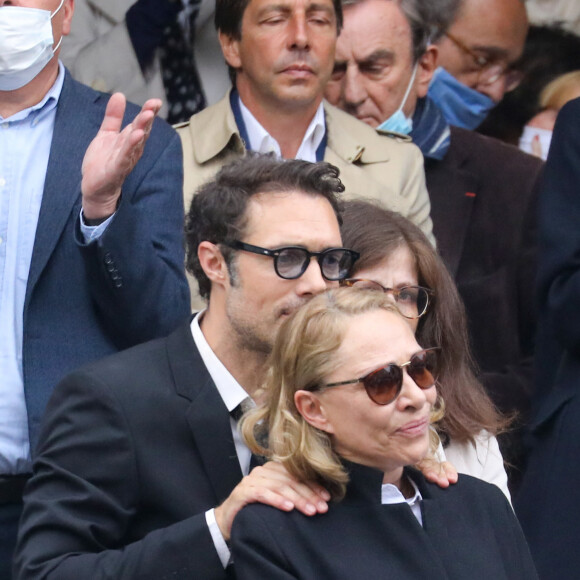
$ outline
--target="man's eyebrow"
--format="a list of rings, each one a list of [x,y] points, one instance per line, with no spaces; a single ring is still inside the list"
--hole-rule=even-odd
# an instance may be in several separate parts
[[[292,12],[292,7],[286,3],[282,2],[277,3],[273,3],[266,5],[261,8],[258,13],[260,16],[268,12],[280,12],[287,13]],[[330,6],[323,4],[313,3],[308,5],[306,9],[306,13],[309,14],[315,12],[324,12],[330,15],[334,16],[334,8]]]
[[[287,13],[291,11],[290,7],[286,4],[282,3],[273,3],[264,6],[259,9],[258,14],[260,17],[269,12],[282,12]]]
[[[313,3],[308,6],[306,10],[307,14],[309,13],[316,12],[325,12],[333,16],[334,16],[334,8],[330,6],[323,4]]]
[[[361,59],[357,59],[357,64],[373,64],[380,60],[392,60],[395,56],[395,52],[385,49],[378,49]]]

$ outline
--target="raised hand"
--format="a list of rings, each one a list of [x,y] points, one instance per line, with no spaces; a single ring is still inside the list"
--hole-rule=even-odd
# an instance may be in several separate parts
[[[104,220],[115,212],[120,198],[123,184],[126,178],[138,162],[142,154],[154,120],[163,103],[158,99],[148,100],[134,120],[121,131],[121,127],[126,105],[125,96],[120,93],[115,93],[110,98],[101,127],[86,151],[82,166],[82,202],[84,217],[88,220]]]

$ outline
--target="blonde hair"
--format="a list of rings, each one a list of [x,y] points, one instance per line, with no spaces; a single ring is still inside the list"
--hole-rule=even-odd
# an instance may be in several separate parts
[[[334,451],[328,434],[310,425],[299,413],[294,402],[294,393],[299,390],[316,391],[335,365],[334,355],[340,346],[350,317],[381,309],[402,316],[384,293],[347,288],[339,288],[319,295],[297,311],[280,328],[270,358],[263,392],[263,402],[241,420],[241,434],[252,452],[282,463],[290,473],[300,481],[312,481],[323,485],[335,500],[344,497],[348,476],[339,457]],[[431,444],[433,453],[439,441],[433,429]],[[433,420],[438,420],[442,415],[442,401],[434,414]]]
[[[575,70],[559,76],[545,86],[540,95],[539,104],[542,109],[551,109],[558,111],[569,101],[576,97],[580,96],[580,70]]]

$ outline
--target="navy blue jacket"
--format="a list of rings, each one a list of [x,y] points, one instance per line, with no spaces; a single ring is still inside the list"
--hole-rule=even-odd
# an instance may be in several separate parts
[[[541,382],[537,388],[539,398],[535,415],[531,425],[531,448],[527,468],[515,506],[530,545],[541,578],[565,580],[577,578],[580,567],[580,553],[577,546],[578,528],[580,520],[580,308],[580,99],[576,99],[561,110],[555,128],[539,200],[539,254],[538,265],[539,335],[536,364]]]
[[[63,376],[82,364],[152,338],[168,334],[189,312],[189,294],[184,272],[182,177],[182,156],[179,138],[165,122],[156,121],[142,157],[124,184],[118,211],[101,239],[88,245],[84,245],[79,229],[79,214],[81,206],[81,166],[86,149],[100,127],[109,97],[76,82],[67,73],[58,106],[40,213],[25,297],[23,327],[23,373],[32,450],[37,439],[40,419],[54,387]],[[128,105],[126,123],[139,111],[134,105]]]

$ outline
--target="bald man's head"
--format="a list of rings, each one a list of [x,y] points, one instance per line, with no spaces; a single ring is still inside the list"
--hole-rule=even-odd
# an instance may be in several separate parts
[[[439,64],[462,83],[490,97],[496,102],[500,101],[506,91],[510,89],[510,67],[515,63],[522,53],[528,28],[528,18],[523,0],[462,0],[454,22],[438,42],[439,52]],[[491,68],[496,74],[487,74]]]

